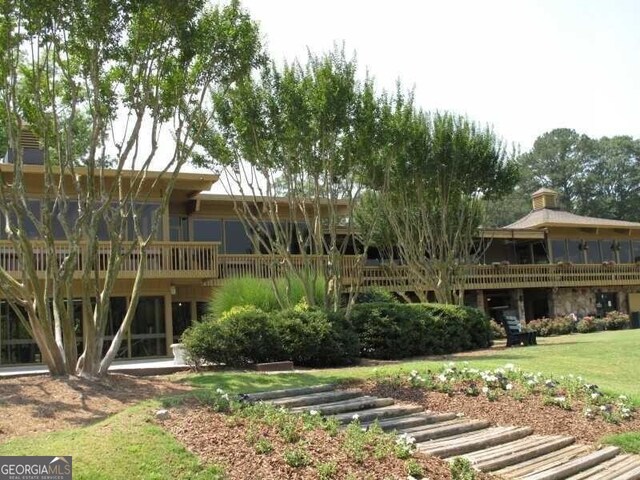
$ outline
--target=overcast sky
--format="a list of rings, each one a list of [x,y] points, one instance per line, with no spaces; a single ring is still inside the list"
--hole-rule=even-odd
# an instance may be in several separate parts
[[[531,147],[536,137],[552,128],[567,127],[595,137],[625,134],[640,137],[640,0],[442,0],[438,1],[400,0],[244,0],[243,4],[259,24],[270,55],[277,60],[305,59],[307,47],[316,52],[330,50],[335,42],[345,42],[347,52],[356,52],[360,67],[369,69],[380,87],[392,90],[398,77],[407,87],[415,87],[417,103],[426,110],[450,110],[491,125],[501,137],[525,150]]]

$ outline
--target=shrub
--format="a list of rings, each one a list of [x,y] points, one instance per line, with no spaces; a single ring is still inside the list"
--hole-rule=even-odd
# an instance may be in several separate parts
[[[506,333],[504,327],[504,326],[493,320],[490,323],[491,329],[492,339],[505,339],[506,337]]]
[[[360,339],[362,355],[369,358],[386,359],[395,359],[418,355],[441,354],[486,347],[490,346],[491,334],[489,319],[481,312],[475,309],[450,305],[426,304],[373,303],[354,305],[352,312],[351,320]]]
[[[396,296],[389,291],[379,287],[371,287],[365,291],[361,292],[357,295],[355,299],[355,303],[399,303]]]
[[[604,320],[604,325],[606,330],[618,330],[630,328],[630,320],[629,315],[616,311],[611,311],[606,314]]]
[[[597,323],[595,318],[590,316],[586,316],[576,323],[576,331],[579,333],[590,333],[595,332],[599,330],[599,323]],[[603,327],[605,325],[600,325]]]
[[[284,360],[284,355],[282,351],[276,330],[270,317],[260,309],[248,306],[233,308],[218,318],[209,318],[197,323],[185,331],[182,340],[188,353],[189,358],[196,362],[200,359],[210,362],[223,363],[228,366],[242,367],[252,363],[266,362]]]
[[[340,366],[354,363],[359,354],[359,343],[358,338],[349,322],[339,315],[328,316],[325,311],[314,308],[309,309],[293,308],[276,314],[273,319],[282,349],[288,358],[297,365],[315,367]]]
[[[575,322],[568,315],[567,317],[543,318],[530,321],[527,326],[532,331],[536,332],[537,335],[542,337],[558,335],[565,335],[573,333],[576,328]]]
[[[223,284],[213,292],[213,296],[209,304],[209,313],[216,318],[235,307],[249,305],[257,308],[265,312],[271,312],[280,310],[281,306],[274,291],[272,281],[268,279],[261,279],[250,277],[240,277],[225,280]],[[290,278],[288,283],[286,279],[281,279],[276,282],[279,291],[287,293],[286,297],[290,305],[295,305],[305,298],[302,282],[295,278]],[[324,297],[325,282],[321,276],[317,282],[315,295],[320,303]]]

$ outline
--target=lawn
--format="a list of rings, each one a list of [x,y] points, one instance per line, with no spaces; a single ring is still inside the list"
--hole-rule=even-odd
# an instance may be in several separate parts
[[[478,368],[494,368],[510,362],[525,371],[538,372],[553,375],[581,375],[588,381],[598,385],[606,392],[627,395],[640,405],[640,337],[640,330],[624,330],[580,335],[540,338],[538,346],[514,348],[500,348],[446,357],[452,361],[469,361],[472,366]],[[392,374],[399,371],[422,370],[441,366],[444,360],[413,360],[405,362],[390,362],[382,366],[319,370],[296,374],[292,373],[273,375],[267,375],[251,373],[223,372],[197,374],[189,376],[186,380],[195,386],[221,388],[233,392],[248,392],[267,389],[295,387],[327,382],[333,382],[353,378],[365,378],[374,374]]]
[[[149,420],[150,414],[162,404],[158,401],[146,401],[93,425],[59,432],[19,437],[0,445],[0,455],[74,455],[74,479],[220,479],[217,467],[204,467],[194,455],[190,453],[165,431]],[[626,394],[640,405],[640,338],[640,330],[632,330],[540,339],[539,346],[525,348],[495,349],[452,356],[453,361],[469,361],[471,366],[480,368],[501,366],[507,363],[512,363],[524,370],[556,375],[580,375],[611,393]],[[180,381],[187,382],[198,388],[220,388],[233,393],[294,387],[358,378],[439,367],[445,360],[439,359],[389,363],[378,367],[361,367],[278,374],[266,374],[235,372],[220,372],[197,374],[179,377]],[[640,433],[630,432],[608,440],[623,447],[628,451],[640,452]]]

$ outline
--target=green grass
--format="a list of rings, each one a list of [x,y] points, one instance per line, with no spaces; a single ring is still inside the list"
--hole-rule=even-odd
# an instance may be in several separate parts
[[[202,480],[212,480],[224,478],[220,475],[221,469],[214,466],[203,467],[196,457],[179,444],[171,435],[149,420],[152,411],[160,407],[157,401],[148,401],[125,410],[105,420],[90,426],[57,432],[16,438],[0,445],[0,455],[71,455],[73,459],[73,479],[99,480],[140,479],[150,480],[163,479]]]
[[[626,452],[640,454],[640,432],[627,432],[621,434],[608,436],[603,439],[603,443],[614,445],[618,446]]]
[[[615,394],[624,394],[640,405],[640,355],[640,330],[627,330],[588,334],[541,338],[538,346],[488,350],[470,355],[453,355],[446,358],[455,361],[469,361],[473,368],[494,368],[511,362],[525,371],[540,372],[550,375],[581,375],[589,382],[597,384],[602,390]],[[368,378],[376,373],[380,375],[439,367],[446,360],[413,360],[404,362],[393,362],[381,367],[360,367],[311,371],[297,374],[292,373],[272,375],[254,373],[220,372],[197,374],[187,377],[187,381],[196,386],[202,387],[221,388],[231,392],[250,392],[259,390],[305,386],[327,382],[331,383],[353,378]]]

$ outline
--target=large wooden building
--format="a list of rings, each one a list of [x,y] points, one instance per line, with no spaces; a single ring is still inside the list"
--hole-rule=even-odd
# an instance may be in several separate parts
[[[640,223],[635,223],[578,216],[556,208],[556,194],[548,190],[540,190],[533,195],[533,209],[530,214],[505,228],[482,231],[480,236],[491,241],[480,264],[467,266],[465,277],[467,303],[479,307],[496,318],[505,308],[517,311],[522,320],[573,313],[579,315],[600,314],[613,309],[628,311],[640,310]],[[185,328],[202,315],[213,289],[227,278],[246,275],[265,277],[271,259],[255,251],[254,244],[234,212],[232,198],[206,193],[217,180],[217,175],[184,173],[179,176],[163,219],[162,235],[148,251],[146,276],[136,316],[119,353],[120,358],[166,356]],[[6,303],[0,301],[0,365],[36,362],[40,360],[36,345],[23,328]],[[125,262],[113,294],[107,335],[113,335],[123,318],[139,259],[133,254]],[[380,258],[368,258],[364,276],[365,286],[379,286],[394,291],[411,292],[411,286],[399,267],[391,275]],[[28,208],[39,216],[44,167],[33,162],[23,166],[23,175],[31,197]],[[20,260],[9,241],[0,239],[0,267],[19,276]],[[46,265],[45,251],[34,237],[33,244],[36,269]],[[0,171],[6,180],[13,173],[14,164],[0,164]],[[150,200],[144,214],[150,217],[157,204]],[[58,249],[64,254],[65,244],[61,233]],[[160,198],[164,191],[160,185],[153,195]],[[109,255],[106,241],[100,255]],[[78,302],[77,315],[82,316],[82,308]],[[350,263],[346,257],[347,274]]]

